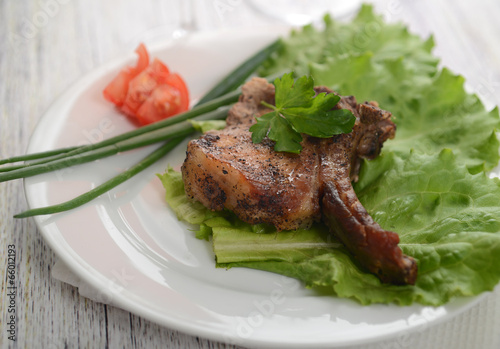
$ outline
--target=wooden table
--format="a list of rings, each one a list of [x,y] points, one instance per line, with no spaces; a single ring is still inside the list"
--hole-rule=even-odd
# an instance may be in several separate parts
[[[2,0],[0,6],[0,154],[2,158],[23,153],[39,118],[54,100],[74,82],[105,62],[132,51],[138,42],[164,40],[181,22],[176,2],[161,0],[139,2],[66,0],[26,1]],[[0,184],[0,258],[2,291],[0,305],[0,347],[56,348],[77,347],[157,347],[180,348],[227,348],[231,346],[194,337],[165,328],[120,309],[94,302],[80,296],[77,289],[50,277],[56,257],[43,240],[32,219],[16,220],[11,217],[27,208],[21,180]],[[459,1],[447,0],[377,1],[377,7],[391,21],[402,20],[412,31],[425,36],[433,33],[437,45],[435,52],[442,60],[442,64],[465,76],[471,87],[493,104],[500,104],[500,3],[493,0]],[[495,292],[488,294],[480,303],[451,321],[422,329],[403,342],[375,343],[366,348],[500,348],[500,288]],[[196,30],[207,30],[219,28],[269,24],[277,21],[253,12],[244,1],[196,1]],[[16,303],[17,318],[16,327],[17,343],[8,340],[9,304],[7,272],[11,251],[15,249]],[[215,6],[223,3],[227,9],[222,16]]]

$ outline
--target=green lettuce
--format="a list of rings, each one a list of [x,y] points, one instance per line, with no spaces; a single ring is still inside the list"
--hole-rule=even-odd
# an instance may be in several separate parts
[[[309,230],[277,232],[271,226],[246,224],[227,211],[213,212],[185,197],[181,174],[170,169],[160,177],[166,189],[167,201],[180,219],[192,224],[198,238],[212,241],[218,267],[245,267],[274,272],[299,279],[308,287],[337,296],[355,299],[362,304],[383,303],[441,305],[458,296],[472,296],[492,289],[500,280],[500,215],[500,185],[498,180],[490,178],[484,173],[497,166],[499,143],[495,133],[499,123],[498,109],[487,112],[477,96],[466,92],[463,78],[438,67],[438,60],[432,55],[433,39],[424,40],[412,34],[401,24],[386,24],[373,11],[372,7],[364,5],[355,20],[343,24],[325,16],[325,28],[321,30],[308,26],[291,34],[279,52],[261,67],[260,74],[265,75],[291,68],[299,75],[310,74],[316,83],[328,86],[344,95],[354,94],[359,101],[376,100],[381,107],[392,112],[397,126],[396,138],[386,142],[381,156],[374,160],[364,162],[355,189],[359,199],[376,221],[384,228],[399,233],[401,250],[416,259],[419,270],[416,285],[397,286],[382,284],[377,277],[360,269],[347,250],[319,223]]]
[[[334,20],[328,16],[324,17],[325,29],[317,29],[311,25],[307,25],[300,30],[294,30],[277,53],[262,65],[260,72],[263,76],[278,73],[284,69],[294,69],[298,76],[311,74],[310,67],[311,63],[322,64],[334,59],[340,59],[352,57],[369,52],[373,55],[375,62],[381,62],[403,58],[407,67],[424,75],[432,75],[436,69],[439,60],[431,54],[434,43],[432,37],[425,41],[419,37],[408,32],[407,28],[401,24],[395,24],[389,25],[384,22],[381,16],[376,16],[371,5],[363,5],[357,16],[350,23],[344,23]]]

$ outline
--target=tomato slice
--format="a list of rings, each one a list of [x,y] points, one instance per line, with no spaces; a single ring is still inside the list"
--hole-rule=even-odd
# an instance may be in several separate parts
[[[170,74],[167,78],[164,84],[157,86],[152,93],[140,107],[136,114],[138,121],[143,125],[155,122],[188,110],[189,106],[189,95],[187,87],[182,78],[177,74]]]
[[[119,107],[121,107],[125,101],[130,81],[135,77],[149,65],[149,55],[144,44],[141,43],[135,50],[139,57],[135,67],[125,67],[120,72],[106,87],[103,91],[104,98]]]
[[[140,44],[135,51],[139,57],[135,67],[127,67],[121,70],[119,74],[107,85],[103,92],[105,98],[120,108],[122,112],[132,117],[142,124],[148,124],[185,111],[189,109],[189,94],[187,86],[182,78],[177,74],[171,73],[166,65],[156,58],[150,63],[149,55],[144,45]]]
[[[152,63],[129,82],[128,89],[122,108],[123,112],[131,116],[135,116],[137,111],[143,102],[144,103],[158,85],[162,84],[168,77],[170,73],[168,67],[156,58]]]

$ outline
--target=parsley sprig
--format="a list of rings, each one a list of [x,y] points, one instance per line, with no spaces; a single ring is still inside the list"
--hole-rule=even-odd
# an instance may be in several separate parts
[[[321,93],[317,95],[314,90],[314,82],[311,76],[303,76],[294,81],[292,72],[274,80],[275,90],[275,106],[264,101],[260,103],[273,110],[257,118],[257,123],[250,128],[253,143],[260,143],[266,136],[275,142],[274,150],[281,152],[287,152],[299,154],[301,150],[302,133],[315,137],[326,138],[339,134],[351,132],[355,122],[355,116],[347,109],[331,110],[339,102],[340,97],[334,94]]]

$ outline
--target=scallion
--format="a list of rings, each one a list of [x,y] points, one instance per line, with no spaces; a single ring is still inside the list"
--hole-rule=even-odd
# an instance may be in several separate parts
[[[24,218],[33,216],[57,213],[67,211],[83,205],[105,193],[147,168],[164,156],[184,139],[184,137],[177,137],[172,139],[154,151],[132,167],[91,190],[73,199],[63,203],[39,208],[31,209],[14,216],[14,218]]]

